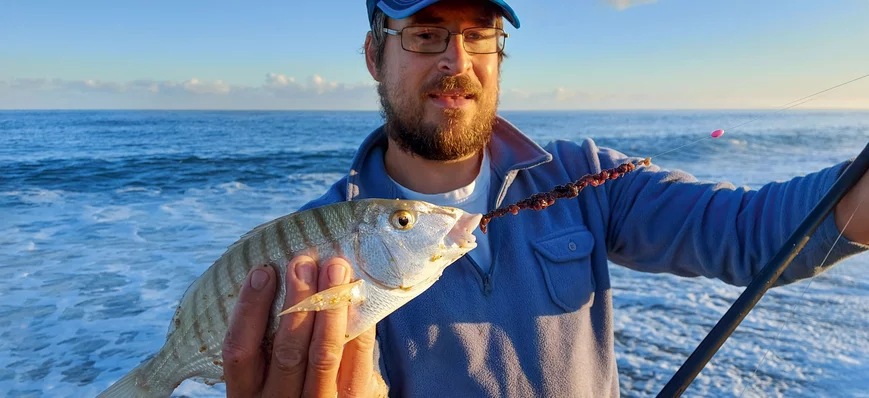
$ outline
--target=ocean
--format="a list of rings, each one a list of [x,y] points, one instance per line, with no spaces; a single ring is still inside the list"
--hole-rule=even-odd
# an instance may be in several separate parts
[[[242,234],[262,222],[287,214],[323,192],[346,171],[358,144],[381,120],[378,112],[124,111],[0,111],[0,395],[8,397],[92,397],[161,347],[178,300],[190,283]],[[869,112],[791,110],[778,113],[767,111],[722,111],[502,112],[503,116],[540,143],[555,139],[593,138],[598,144],[644,158],[707,136],[711,131],[760,118],[719,138],[706,140],[652,160],[666,169],[682,169],[702,180],[721,180],[752,187],[809,173],[856,156],[869,140]],[[869,255],[852,257],[814,279],[771,290],[693,383],[685,396],[758,397],[869,396]],[[612,268],[617,356],[623,396],[647,396],[656,394],[743,290],[714,280],[637,273],[614,264]],[[179,396],[223,396],[222,386],[210,387],[187,381],[175,392]]]

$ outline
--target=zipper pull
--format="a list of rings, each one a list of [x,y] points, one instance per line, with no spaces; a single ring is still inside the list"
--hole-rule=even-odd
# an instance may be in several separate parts
[[[484,296],[490,296],[492,292],[492,288],[491,279],[489,275],[486,275],[483,279],[483,286]]]

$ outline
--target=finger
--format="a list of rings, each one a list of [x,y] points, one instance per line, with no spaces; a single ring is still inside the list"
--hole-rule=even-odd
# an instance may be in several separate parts
[[[227,397],[249,397],[259,392],[264,372],[264,357],[261,347],[268,322],[271,305],[274,299],[275,287],[275,272],[271,266],[264,266],[253,269],[241,289],[223,342],[222,353],[227,392]]]
[[[281,316],[279,328],[276,334],[269,368],[263,392],[263,397],[282,396],[298,396],[303,387],[309,346],[315,317],[315,312],[295,312]],[[286,297],[283,310],[287,309],[313,294],[317,292],[317,278],[318,272],[316,264],[310,256],[297,256],[288,264],[286,283]]]
[[[305,396],[335,397],[337,390],[337,376],[343,349],[347,320],[347,306],[337,309],[320,311],[315,319],[307,366],[304,392]],[[319,276],[319,290],[322,291],[333,286],[349,283],[352,277],[352,271],[345,259],[333,258],[326,262]]]
[[[372,388],[373,359],[375,343],[375,326],[371,328],[346,344],[343,351],[341,363],[339,370],[338,384],[341,397],[369,397],[373,391]]]
[[[387,398],[389,394],[389,388],[379,372],[373,372],[371,376],[370,387],[370,392],[368,396],[372,398]]]

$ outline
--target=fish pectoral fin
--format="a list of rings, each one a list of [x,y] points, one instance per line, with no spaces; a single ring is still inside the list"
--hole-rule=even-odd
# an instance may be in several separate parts
[[[280,313],[278,316],[280,316],[294,312],[309,311],[317,311],[341,308],[363,302],[366,298],[363,279],[357,281],[342,285],[332,287],[328,289],[308,297],[292,307]]]

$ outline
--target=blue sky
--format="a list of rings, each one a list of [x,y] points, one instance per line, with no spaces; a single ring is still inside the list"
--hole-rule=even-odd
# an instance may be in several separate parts
[[[0,1],[0,108],[120,108],[345,109],[377,109],[376,97],[360,51],[367,27],[364,1],[336,0],[326,7],[298,0],[243,2],[209,1]],[[869,0],[669,0],[647,1],[611,0],[511,0],[523,26],[517,30],[509,26],[508,53],[502,75],[502,109],[602,109],[771,108],[869,73]],[[804,108],[869,108],[869,81],[869,77],[810,101]]]

